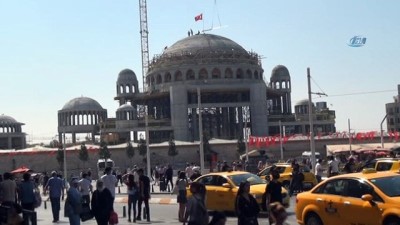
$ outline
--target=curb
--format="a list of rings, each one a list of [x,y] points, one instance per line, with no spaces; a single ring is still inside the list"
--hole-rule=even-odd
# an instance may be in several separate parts
[[[177,203],[176,199],[168,198],[152,198],[149,200],[149,204],[157,204],[170,205],[177,204]],[[128,197],[116,197],[115,199],[115,203],[128,203]]]

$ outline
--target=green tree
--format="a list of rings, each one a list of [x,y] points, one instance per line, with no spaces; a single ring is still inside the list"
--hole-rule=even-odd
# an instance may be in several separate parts
[[[101,142],[100,147],[99,153],[97,154],[99,154],[99,158],[104,159],[106,161],[111,158],[111,154],[108,148],[106,143],[105,142]]]
[[[56,158],[59,165],[60,170],[64,169],[63,168],[64,156],[64,150],[60,148],[57,151]]]
[[[130,159],[132,165],[132,158],[133,158],[135,154],[135,150],[130,141],[127,143],[126,152],[126,154],[129,159]]]
[[[85,163],[89,160],[89,155],[88,150],[84,143],[83,143],[80,148],[79,155],[78,154],[79,159],[83,162],[83,166],[85,167]]]
[[[244,141],[242,136],[241,135],[238,139],[237,144],[237,153],[238,151],[239,155],[243,155],[241,154],[245,153],[246,149],[246,145]]]
[[[174,159],[177,154],[178,156],[178,152],[176,148],[175,141],[172,136],[169,141],[168,155],[173,158],[173,163],[174,161]]]

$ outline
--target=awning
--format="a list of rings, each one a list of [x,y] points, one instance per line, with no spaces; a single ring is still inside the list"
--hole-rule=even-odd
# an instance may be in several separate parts
[[[359,153],[369,151],[377,151],[381,152],[382,151],[389,152],[393,149],[397,147],[400,147],[400,143],[386,143],[384,144],[384,148],[381,148],[381,143],[367,143],[365,144],[352,144],[351,147],[352,151]],[[348,144],[344,144],[340,145],[327,145],[326,147],[327,155],[331,155],[335,154],[346,153],[350,152],[350,145]]]

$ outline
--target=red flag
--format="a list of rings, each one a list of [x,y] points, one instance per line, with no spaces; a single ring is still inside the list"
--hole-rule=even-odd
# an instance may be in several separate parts
[[[202,20],[202,16],[203,14],[202,13],[196,16],[195,17],[195,21],[197,21]]]

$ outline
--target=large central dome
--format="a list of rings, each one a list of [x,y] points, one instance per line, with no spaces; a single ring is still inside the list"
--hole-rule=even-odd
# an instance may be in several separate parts
[[[87,97],[77,97],[79,98],[75,98],[67,102],[62,109],[63,110],[104,110],[100,104],[95,100]]]
[[[163,54],[173,54],[190,53],[194,53],[206,51],[234,51],[240,53],[247,53],[247,51],[241,46],[235,42],[227,38],[221,36],[210,34],[198,34],[200,35],[195,35],[182,39],[166,49]]]

